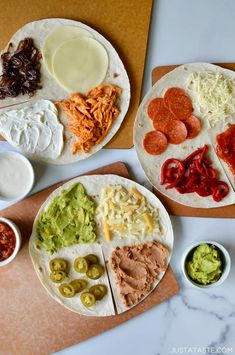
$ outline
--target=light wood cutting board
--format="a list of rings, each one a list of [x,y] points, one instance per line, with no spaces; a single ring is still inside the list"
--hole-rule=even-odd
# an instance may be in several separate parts
[[[155,189],[154,190],[155,194],[157,195],[167,209],[170,214],[178,216],[206,217],[223,218],[235,218],[235,205],[233,205],[217,208],[207,208],[209,209],[196,208],[185,206],[174,201],[165,196]],[[153,69],[152,74],[152,84],[154,85],[161,77],[180,65],[171,65],[169,66],[160,66]],[[222,63],[216,64],[226,69],[235,70],[235,63]]]
[[[29,22],[45,18],[66,18],[81,21],[97,30],[108,39],[117,51],[123,62],[128,74],[131,85],[131,100],[129,110],[119,131],[106,147],[111,148],[129,148],[133,146],[133,125],[140,100],[146,53],[152,6],[152,0],[85,0],[18,0],[7,0],[0,8],[0,49],[4,48],[14,33],[21,27]]]
[[[0,286],[1,284],[0,301],[1,313],[0,320],[0,355],[45,355],[73,345],[112,328],[146,311],[176,294],[180,288],[170,267],[167,270],[166,274],[157,287],[146,299],[137,306],[122,314],[114,316],[101,318],[97,317],[88,317],[77,314],[66,309],[59,304],[49,296],[41,284],[33,268],[28,251],[28,240],[31,233],[33,221],[41,205],[52,191],[63,183],[60,183],[42,191],[0,212],[0,215],[12,219],[20,228],[23,238],[23,244],[21,249],[15,260],[8,265],[1,268],[0,273]],[[122,163],[115,163],[88,173],[89,174],[116,174],[129,178],[129,174],[126,166]]]

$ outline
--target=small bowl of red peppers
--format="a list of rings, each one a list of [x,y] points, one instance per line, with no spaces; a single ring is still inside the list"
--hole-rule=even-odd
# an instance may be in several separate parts
[[[9,263],[14,259],[18,252],[20,248],[21,244],[21,233],[19,229],[16,225],[15,223],[8,219],[3,217],[0,217],[0,267],[3,266],[7,265]]]

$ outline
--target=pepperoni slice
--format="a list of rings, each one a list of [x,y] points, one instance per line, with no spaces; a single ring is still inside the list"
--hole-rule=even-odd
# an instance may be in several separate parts
[[[187,135],[187,139],[192,139],[196,137],[199,133],[201,129],[201,125],[200,120],[196,117],[192,115],[184,121],[184,123],[187,129],[188,134]]]
[[[143,145],[146,152],[152,155],[159,155],[164,152],[167,148],[168,143],[167,140],[166,136],[161,132],[159,131],[149,131],[145,136],[143,140]]]
[[[164,108],[165,108],[165,106],[163,98],[156,98],[152,100],[151,100],[148,105],[147,110],[148,116],[151,118],[149,119],[153,119],[156,114]]]
[[[164,100],[165,104],[176,118],[183,121],[190,117],[193,111],[193,108],[192,103],[190,99],[187,95],[185,91],[183,89],[176,87],[174,87],[167,90],[164,96]]]
[[[165,106],[160,109],[159,110],[155,115],[153,119],[153,125],[155,129],[160,131],[165,132],[165,128],[167,123],[170,121],[175,120],[175,118],[173,114],[172,114]]]
[[[184,123],[178,120],[172,120],[174,121],[170,121],[166,126],[166,130],[165,133],[167,137],[169,143],[175,144],[179,144],[183,142],[186,139],[187,135],[187,131],[186,127]]]

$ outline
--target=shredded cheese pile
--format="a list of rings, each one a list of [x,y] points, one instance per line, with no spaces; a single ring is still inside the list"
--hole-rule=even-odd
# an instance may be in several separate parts
[[[224,123],[230,117],[235,115],[235,80],[223,75],[219,71],[214,72],[210,71],[203,71],[190,74],[187,83],[187,89],[195,107],[198,107],[202,117],[208,119],[209,125],[210,127],[214,127],[217,123]]]
[[[112,235],[114,234],[120,237],[133,237],[143,238],[150,233],[155,232],[160,232],[159,216],[157,208],[153,208],[147,200],[137,189],[133,188],[128,192],[122,185],[110,185],[101,191],[101,201],[97,209],[97,217],[101,219],[103,224],[103,231],[105,239],[110,240],[112,239]]]

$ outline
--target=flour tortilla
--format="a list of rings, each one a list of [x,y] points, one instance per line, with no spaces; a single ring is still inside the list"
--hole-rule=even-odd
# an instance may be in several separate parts
[[[82,255],[92,253],[100,255],[101,249],[105,259],[109,278],[111,286],[117,313],[121,313],[131,309],[124,306],[119,296],[119,290],[116,284],[115,277],[108,263],[112,250],[118,246],[139,244],[140,242],[144,243],[154,239],[163,244],[169,249],[169,255],[167,259],[167,266],[169,263],[173,248],[173,230],[169,216],[163,205],[156,196],[144,187],[130,180],[114,175],[92,175],[79,177],[69,181],[54,191],[42,205],[36,217],[34,222],[32,234],[29,241],[29,251],[33,265],[40,280],[51,296],[58,302],[62,304],[71,310],[84,315],[94,315],[90,311],[80,307],[80,304],[72,299],[64,299],[57,291],[55,286],[51,284],[48,275],[49,271],[48,266],[48,261],[57,255],[66,259],[73,260],[76,255]],[[115,237],[111,242],[107,242],[103,237],[101,221],[96,219],[97,227],[97,242],[90,244],[80,244],[75,246],[63,248],[51,256],[47,255],[43,250],[38,250],[35,246],[35,242],[37,237],[36,232],[37,221],[42,210],[46,209],[55,197],[59,195],[61,191],[68,188],[72,185],[79,182],[82,183],[85,188],[88,195],[92,196],[98,205],[99,202],[101,190],[108,185],[121,185],[129,191],[133,186],[146,197],[153,207],[158,208],[162,232],[149,234],[144,240],[140,240],[134,237],[124,238],[119,238]],[[109,298],[105,298],[102,303],[102,307],[94,308],[95,316],[105,316],[113,314],[113,306]],[[157,286],[164,274],[164,272],[159,275],[153,285],[153,289]],[[39,271],[39,266],[43,268],[43,272]],[[101,283],[99,278],[96,283]]]
[[[72,145],[75,140],[74,136],[70,133],[66,127],[67,121],[67,116],[61,113],[59,109],[59,118],[61,122],[65,127],[65,134],[66,140],[64,149],[60,157],[56,160],[46,159],[39,159],[35,155],[34,159],[57,165],[73,163],[87,158],[99,150],[110,141],[119,129],[128,109],[130,100],[130,83],[124,66],[118,54],[111,44],[99,33],[90,27],[80,22],[76,21],[58,18],[53,19],[45,19],[29,23],[24,26],[15,33],[9,42],[13,43],[15,49],[19,42],[26,37],[32,37],[37,48],[42,49],[44,40],[51,30],[61,26],[75,26],[87,30],[93,38],[100,42],[105,48],[109,57],[109,67],[104,82],[119,86],[123,90],[120,98],[117,103],[121,111],[117,118],[112,125],[110,131],[101,143],[93,147],[89,153],[78,153],[73,155],[71,152]],[[41,80],[43,87],[40,91],[39,89],[32,98],[34,100],[41,99],[45,99],[53,101],[60,101],[69,97],[69,93],[61,87],[49,72],[43,60],[41,60]],[[30,100],[28,96],[24,95],[20,95],[14,98],[7,98],[3,100],[0,100],[0,109],[10,105],[18,104]],[[0,53],[4,53],[8,49],[8,44],[5,49]],[[0,73],[2,72],[2,68],[0,66]]]
[[[225,75],[235,79],[235,72],[222,68],[218,66],[206,63],[194,63],[180,66],[167,74],[160,79],[147,94],[144,98],[138,110],[134,126],[134,143],[139,161],[149,181],[156,189],[169,198],[181,204],[192,207],[201,208],[209,208],[230,205],[235,203],[235,194],[229,180],[223,170],[223,167],[228,173],[228,168],[219,160],[212,146],[215,142],[215,136],[226,129],[226,125],[221,125],[214,128],[209,128],[207,121],[202,119],[199,109],[195,105],[193,114],[200,119],[202,126],[201,131],[197,137],[191,140],[187,140],[181,144],[177,145],[169,144],[165,152],[158,156],[148,154],[143,147],[142,142],[146,133],[154,129],[152,123],[147,114],[147,107],[150,100],[156,97],[163,97],[166,90],[171,87],[180,87],[186,90],[187,79],[190,74],[194,72],[205,71],[205,70],[214,72],[218,71]],[[227,182],[230,186],[230,193],[220,202],[215,202],[211,196],[207,197],[201,197],[195,193],[187,194],[180,194],[174,189],[165,190],[165,185],[160,185],[160,180],[161,168],[164,162],[169,158],[173,158],[183,159],[198,148],[206,144],[210,145],[209,156],[213,163],[213,165],[218,171],[220,180]],[[230,180],[233,181],[233,179],[230,172]],[[231,121],[235,122],[234,117]]]

